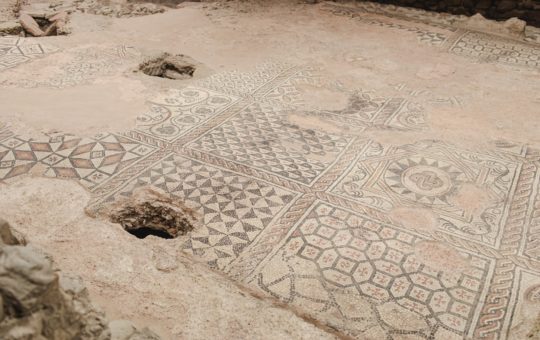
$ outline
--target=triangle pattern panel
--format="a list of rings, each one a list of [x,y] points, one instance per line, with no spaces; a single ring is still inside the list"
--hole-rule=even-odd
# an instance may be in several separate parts
[[[184,250],[202,258],[212,266],[222,268],[236,258],[260,233],[278,215],[286,208],[296,195],[292,192],[273,185],[208,165],[177,155],[171,155],[163,159],[160,163],[143,173],[123,190],[120,195],[129,196],[132,191],[139,187],[150,185],[157,187],[179,198],[188,206],[197,211],[198,215],[202,220],[200,224],[188,237],[183,246]]]

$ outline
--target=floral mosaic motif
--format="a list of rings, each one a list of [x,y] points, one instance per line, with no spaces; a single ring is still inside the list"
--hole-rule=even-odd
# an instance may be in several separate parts
[[[165,95],[158,98],[151,102],[150,112],[138,117],[136,131],[156,137],[169,142],[175,140],[212,117],[217,115],[237,101],[237,97],[216,92],[205,89],[193,87],[188,87],[181,90],[171,90]]]

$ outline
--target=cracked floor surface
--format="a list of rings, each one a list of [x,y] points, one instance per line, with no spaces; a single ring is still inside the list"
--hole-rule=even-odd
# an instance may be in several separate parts
[[[109,204],[143,186],[152,185],[172,194],[199,213],[202,224],[187,236],[166,241],[238,281],[299,310],[344,335],[360,339],[523,339],[533,327],[540,308],[540,139],[537,133],[540,120],[540,48],[537,31],[530,28],[522,38],[511,38],[456,27],[447,16],[361,3],[304,5],[285,3],[227,3],[190,3],[162,14],[125,19],[79,14],[72,15],[73,33],[65,37],[33,38],[0,37],[0,184],[9,186],[27,175],[69,179],[79,183],[93,196],[87,210],[97,215]],[[156,51],[187,54],[203,65],[192,80],[176,81],[150,78],[133,71],[147,53]]]

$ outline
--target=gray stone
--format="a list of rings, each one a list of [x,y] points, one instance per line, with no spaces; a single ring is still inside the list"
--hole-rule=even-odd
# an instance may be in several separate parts
[[[3,301],[3,315],[0,325],[0,338],[5,339],[69,339],[73,338],[88,339],[108,339],[108,329],[103,315],[95,311],[90,304],[87,296],[83,294],[76,295],[72,293],[63,291],[60,287],[58,275],[54,273],[50,262],[40,254],[28,247],[0,245],[0,295]]]
[[[95,309],[90,302],[88,293],[81,279],[77,277],[60,276],[54,271],[50,260],[41,253],[31,247],[19,245],[19,241],[14,237],[7,222],[0,218],[0,339],[11,340],[41,339],[60,340],[74,339],[87,340],[108,340],[111,336],[109,326],[104,314]],[[139,330],[132,326],[128,337],[118,337],[117,339],[133,340],[137,339],[146,340],[158,340],[159,336],[147,329]]]

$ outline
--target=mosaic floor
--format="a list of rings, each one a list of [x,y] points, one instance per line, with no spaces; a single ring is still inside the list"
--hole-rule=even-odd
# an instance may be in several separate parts
[[[235,72],[219,73],[185,88],[171,91],[152,101],[147,113],[139,117],[136,129],[117,133],[103,133],[90,138],[63,134],[33,139],[16,135],[0,124],[0,180],[7,183],[40,165],[44,176],[76,179],[93,194],[92,210],[97,211],[120,196],[128,196],[138,187],[152,185],[167,191],[201,213],[204,225],[182,240],[181,248],[240,281],[301,310],[340,332],[359,339],[507,339],[514,325],[535,318],[540,310],[540,152],[527,146],[500,141],[489,147],[462,148],[442,140],[423,140],[397,146],[367,138],[361,133],[372,130],[421,131],[430,128],[423,109],[407,98],[362,91],[352,93],[346,110],[316,110],[302,113],[350,129],[350,133],[333,133],[303,127],[288,120],[289,113],[302,107],[298,86],[318,84],[318,68],[270,61],[251,73]],[[498,38],[486,34],[432,26],[427,30],[421,22],[356,16],[367,23],[410,32],[419,41],[451,53],[488,62],[509,64],[519,67],[540,68],[540,48],[532,43]],[[54,52],[31,40],[0,38],[0,71],[29,61],[36,56]],[[106,71],[109,66],[84,68],[76,59],[66,65],[82,72],[65,72],[65,77],[47,85],[34,83],[28,86],[71,86]],[[452,198],[466,186],[481,187],[488,197],[480,209],[465,208]],[[414,229],[394,212],[401,210],[413,212],[428,210],[435,224]],[[109,53],[82,56],[104,60],[104,66],[137,53],[120,46]],[[328,5],[327,10],[352,16],[356,11],[344,6]]]

